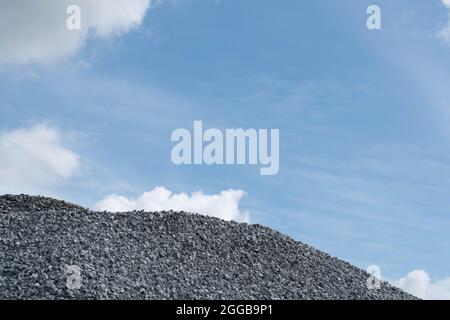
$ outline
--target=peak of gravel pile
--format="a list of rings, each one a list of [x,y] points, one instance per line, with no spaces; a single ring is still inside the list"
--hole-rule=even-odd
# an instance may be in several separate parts
[[[200,215],[181,212],[149,212],[137,211],[125,213],[94,212],[65,202],[42,197],[18,196],[0,196],[0,299],[228,299],[412,299],[413,297],[383,282],[380,290],[369,290],[366,285],[369,275],[358,268],[272,230],[258,225],[240,224]],[[80,280],[75,288],[73,280],[74,275]],[[80,270],[80,278],[74,271],[74,266]]]
[[[10,213],[15,212],[29,212],[52,211],[73,211],[86,210],[82,207],[68,202],[40,196],[31,196],[22,194],[20,195],[6,195],[0,196],[0,212]]]

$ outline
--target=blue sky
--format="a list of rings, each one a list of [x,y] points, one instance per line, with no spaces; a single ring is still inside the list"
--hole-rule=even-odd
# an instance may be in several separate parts
[[[137,27],[112,37],[85,36],[84,44],[63,58],[43,63],[33,61],[29,63],[5,62],[0,66],[0,129],[5,133],[43,123],[65,133],[65,141],[79,157],[80,166],[69,178],[34,189],[30,192],[55,195],[90,207],[110,193],[133,197],[161,185],[176,193],[201,191],[215,195],[230,188],[246,191],[239,207],[250,212],[251,222],[264,224],[364,268],[373,264],[380,265],[384,277],[396,279],[415,269],[424,269],[436,280],[450,276],[450,257],[447,252],[450,245],[450,128],[450,44],[437,33],[446,26],[449,11],[441,1],[376,1],[354,0],[338,1],[250,0],[246,1],[178,0],[153,3]],[[260,176],[258,168],[249,166],[174,166],[170,160],[170,133],[177,128],[192,128],[193,120],[201,120],[209,128],[280,128],[280,172],[274,176]],[[382,30],[367,30],[366,7],[375,3],[382,9]],[[0,35],[14,31],[2,24]]]

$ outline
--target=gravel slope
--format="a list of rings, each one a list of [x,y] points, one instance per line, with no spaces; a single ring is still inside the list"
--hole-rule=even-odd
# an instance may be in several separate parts
[[[141,212],[117,213],[94,212],[66,202],[40,197],[0,195],[0,299],[234,299],[412,299],[413,297],[385,283],[379,290],[368,290],[366,286],[367,273],[349,264],[265,227],[224,221],[215,218],[181,212]],[[81,274],[81,289],[67,287],[67,280],[73,278],[66,266],[79,266]]]

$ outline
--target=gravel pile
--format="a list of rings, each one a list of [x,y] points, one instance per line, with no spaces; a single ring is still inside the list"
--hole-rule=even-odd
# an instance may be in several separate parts
[[[181,212],[149,212],[137,211],[125,213],[94,212],[65,202],[42,197],[16,196],[0,196],[0,299],[252,299],[412,299],[413,297],[383,282],[379,290],[367,290],[367,273],[349,264],[265,227],[224,221],[215,218]]]

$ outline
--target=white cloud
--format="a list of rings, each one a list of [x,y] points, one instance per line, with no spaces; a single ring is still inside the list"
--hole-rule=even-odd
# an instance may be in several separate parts
[[[438,37],[445,41],[450,41],[450,13],[449,15],[449,19],[446,24],[442,29],[438,31]],[[450,0],[441,0],[443,4],[446,8],[450,9]]]
[[[439,281],[433,282],[427,272],[423,270],[414,270],[405,277],[393,282],[393,286],[394,285],[402,289],[411,294],[423,299],[436,300],[450,300],[450,277]]]
[[[78,155],[63,145],[63,134],[56,129],[44,124],[40,124],[27,128],[23,128],[8,132],[0,133],[0,193],[6,193],[27,192],[34,189],[38,190],[52,185],[70,177],[79,166],[79,159]]]
[[[445,26],[440,30],[438,32],[438,37],[443,40],[449,42],[450,40],[450,21],[448,21]]]
[[[140,25],[150,4],[150,0],[45,0],[21,0],[17,1],[2,1],[0,5],[0,62],[7,63],[36,63],[49,62],[70,56],[80,50],[89,36],[107,38],[125,33]],[[78,5],[81,11],[81,30],[68,30],[66,22],[70,15],[65,12],[70,5]]]
[[[95,210],[117,212],[138,210],[155,211],[171,210],[192,212],[217,217],[225,220],[248,221],[249,217],[248,212],[241,212],[239,209],[239,203],[245,192],[238,190],[229,190],[223,191],[219,194],[208,195],[201,192],[195,192],[190,195],[185,193],[175,194],[163,187],[157,187],[152,190],[144,193],[137,198],[128,198],[116,195],[110,195],[93,206]]]

